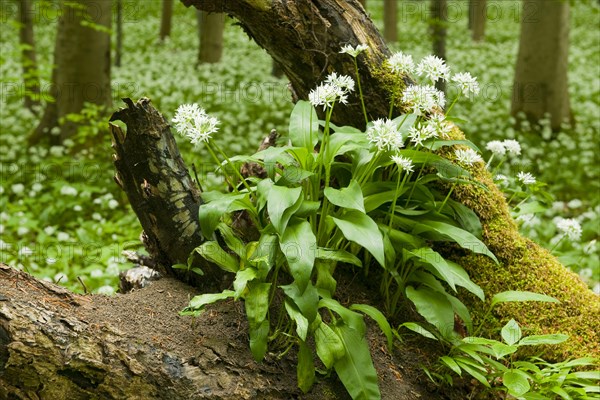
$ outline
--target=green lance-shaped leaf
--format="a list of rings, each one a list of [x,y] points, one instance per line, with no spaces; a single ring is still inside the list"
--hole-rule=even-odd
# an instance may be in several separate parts
[[[247,318],[249,323],[250,347],[255,360],[259,361],[263,359],[267,349],[267,341],[269,330],[269,322],[266,318],[269,304],[269,292],[271,283],[256,283],[252,282],[247,285],[249,290],[245,297],[245,307]]]
[[[362,268],[362,263],[360,259],[353,254],[347,251],[339,249],[340,250],[333,250],[319,247],[317,250],[316,258],[320,260],[342,262],[342,263],[351,264]]]
[[[280,242],[280,248],[286,259],[290,268],[290,271],[298,286],[300,292],[304,292],[309,282],[316,257],[317,241],[309,222],[305,220],[297,220],[286,228],[281,237]]]
[[[257,277],[257,269],[250,267],[243,270],[239,270],[236,274],[235,281],[234,279],[233,285],[235,292],[235,298],[236,300],[243,295],[247,285],[247,283],[253,280]]]
[[[345,238],[363,247],[372,254],[381,266],[385,266],[385,254],[382,234],[374,220],[370,217],[362,212],[354,210],[348,210],[338,218],[332,217],[335,224],[342,232]]]
[[[289,129],[289,136],[293,145],[306,148],[312,152],[318,140],[318,135],[317,137],[319,122],[317,114],[310,102],[304,100],[300,100],[296,104],[290,116]]]
[[[281,286],[280,287],[284,292],[294,303],[298,308],[302,314],[308,321],[310,323],[314,320],[317,314],[319,301],[319,295],[317,289],[309,282],[305,289],[301,290],[300,286],[298,285],[298,281],[294,281],[292,284]]]
[[[314,333],[315,337],[316,348],[317,354],[327,369],[330,369],[336,361],[344,357],[346,351],[341,337],[329,326],[323,322],[318,325],[318,326]]]
[[[415,305],[419,314],[420,314],[431,324],[435,326],[444,338],[451,338],[454,326],[454,312],[451,302],[442,294],[426,287],[416,289],[409,285],[406,289],[406,295]]]
[[[372,306],[363,304],[355,304],[350,307],[351,310],[359,311],[362,312],[370,317],[375,320],[386,337],[387,338],[388,348],[390,351],[392,348],[393,340],[393,336],[392,329],[389,323],[383,313],[376,308]]]
[[[211,238],[223,215],[228,212],[236,211],[235,207],[239,210],[244,207],[242,203],[236,203],[236,206],[232,207],[235,200],[241,199],[249,194],[221,194],[221,197],[212,201],[202,204],[199,209],[199,220],[202,233],[205,238]]]
[[[300,206],[302,202],[301,196],[302,192],[302,188],[298,187],[294,188],[290,188],[282,186],[273,185],[270,189],[269,194],[269,199],[267,203],[267,208],[270,219],[277,233],[283,234],[290,219],[293,214]]]
[[[533,292],[525,291],[506,291],[498,293],[493,296],[492,301],[490,307],[491,308],[500,303],[507,302],[516,302],[535,301],[546,302],[559,303],[559,301],[553,297]]]
[[[307,336],[308,332],[309,325],[308,320],[302,313],[293,301],[289,299],[285,299],[285,307],[287,312],[290,317],[296,324],[296,331],[299,338],[305,341]]]
[[[456,291],[454,276],[450,271],[445,259],[440,254],[428,247],[417,249],[410,251],[404,250],[407,254],[407,259],[413,258],[417,258],[420,262],[431,266],[444,281],[455,291]]]
[[[521,338],[522,334],[521,330],[517,322],[513,319],[512,319],[502,328],[501,333],[502,338],[507,345],[513,345],[518,342]]]
[[[230,290],[226,290],[220,293],[208,293],[196,296],[191,299],[189,305],[184,311],[203,311],[204,306],[211,304],[217,301],[223,300],[229,298],[234,297],[235,292]]]
[[[533,335],[525,337],[520,340],[518,344],[519,346],[528,345],[552,345],[561,343],[565,341],[569,338],[569,335],[563,334],[547,334],[545,335]]]
[[[297,372],[298,387],[305,393],[309,391],[313,384],[315,379],[315,371],[314,362],[311,349],[304,341],[300,341],[299,344]]]
[[[481,287],[472,281],[463,267],[456,263],[448,260],[446,260],[446,265],[447,263],[449,273],[452,274],[455,284],[464,288],[475,295],[481,300],[485,300],[485,295]]]
[[[379,390],[377,374],[372,361],[369,348],[367,342],[363,336],[353,329],[344,324],[337,324],[333,329],[341,339],[345,350],[345,355],[334,364],[335,371],[349,393],[354,400],[373,400],[380,399],[381,395]]]
[[[340,189],[336,189],[329,187],[324,190],[325,197],[333,204],[342,208],[356,210],[365,213],[363,194],[362,193],[361,188],[357,181],[352,179],[348,187]]]
[[[239,261],[235,257],[228,253],[224,251],[216,241],[207,241],[194,250],[199,254],[205,259],[217,265],[226,271],[236,273],[239,269]]]
[[[361,335],[364,335],[366,331],[366,326],[362,315],[347,308],[343,306],[337,301],[333,299],[329,298],[322,298],[319,302],[318,308],[325,307],[334,312],[338,314],[342,319],[346,325],[355,330]]]

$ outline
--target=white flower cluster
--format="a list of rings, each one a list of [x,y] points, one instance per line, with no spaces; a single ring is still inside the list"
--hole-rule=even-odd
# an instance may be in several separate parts
[[[517,180],[526,185],[536,184],[536,179],[531,173],[527,172],[520,171],[517,175]]]
[[[175,116],[172,120],[175,125],[175,129],[183,136],[187,137],[193,145],[201,142],[208,142],[212,134],[218,131],[218,126],[219,122],[216,118],[208,116],[204,109],[199,107],[195,102],[194,104],[182,104],[177,110]]]
[[[343,104],[347,104],[347,99],[348,93],[354,91],[354,82],[351,77],[344,75],[338,75],[334,72],[328,76],[323,83],[314,89],[309,94],[309,100],[314,107],[323,106],[323,110],[333,107],[333,104],[337,101]]]
[[[415,67],[413,59],[411,55],[406,54],[402,52],[397,52],[391,56],[388,60],[388,64],[390,69],[393,73],[404,74],[411,74],[415,72]]]
[[[400,169],[404,171],[409,173],[413,172],[413,164],[411,159],[409,158],[397,155],[392,155],[391,157],[392,161],[394,161]]]
[[[348,54],[355,58],[361,53],[366,50],[368,49],[368,45],[360,44],[355,47],[350,46],[352,45],[347,44],[342,47],[340,52],[338,53],[343,54]]]
[[[557,229],[567,236],[570,240],[574,241],[578,241],[580,238],[582,233],[582,229],[580,224],[576,219],[571,219],[559,218],[556,222]]]
[[[438,108],[443,110],[446,101],[444,93],[438,90],[433,85],[418,86],[420,85],[411,85],[405,89],[402,95],[402,101],[411,107],[411,112],[420,116],[429,113]]]
[[[404,147],[403,138],[396,125],[394,122],[388,119],[380,119],[373,121],[373,125],[368,128],[366,134],[369,141],[373,144],[381,151],[398,149]]]
[[[508,140],[501,141],[495,140],[491,141],[486,144],[486,149],[490,151],[495,155],[499,156],[503,156],[507,153],[515,156],[521,154],[521,146],[517,140],[507,139]]]
[[[466,149],[459,149],[455,150],[455,154],[457,158],[458,161],[466,165],[471,165],[476,162],[480,162],[483,161],[480,155],[472,149],[468,148]]]
[[[437,138],[437,133],[434,126],[428,123],[424,124],[419,123],[409,128],[408,137],[410,138],[410,142],[414,144],[414,146],[422,146],[424,141],[430,138]]]
[[[443,59],[433,55],[429,55],[423,58],[416,68],[416,72],[418,75],[425,76],[434,83],[441,79],[447,82],[450,76],[450,68],[448,67]]]

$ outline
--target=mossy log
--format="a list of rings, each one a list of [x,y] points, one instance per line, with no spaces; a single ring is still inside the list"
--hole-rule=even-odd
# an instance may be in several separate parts
[[[390,52],[364,9],[357,0],[249,0],[227,1],[181,0],[185,5],[211,12],[223,12],[235,17],[246,32],[277,61],[289,79],[295,95],[301,99],[306,99],[309,91],[318,85],[327,74],[334,71],[356,77],[352,57],[338,52],[344,44],[369,46],[369,50],[358,57],[359,70],[369,119],[387,116],[392,93],[411,80],[409,76],[399,83],[382,68],[382,64]],[[510,214],[505,198],[495,186],[490,175],[482,166],[474,168],[478,180],[491,189],[485,192],[476,186],[461,187],[454,191],[453,197],[476,211],[482,221],[484,242],[501,260],[501,265],[495,265],[483,257],[472,255],[446,254],[459,260],[476,282],[480,284],[489,298],[496,293],[505,290],[527,290],[549,295],[561,300],[560,304],[527,303],[502,305],[494,314],[498,319],[487,325],[493,330],[503,321],[513,318],[523,325],[528,335],[553,332],[571,334],[570,339],[562,345],[548,349],[547,357],[559,359],[600,354],[598,333],[600,325],[599,298],[575,275],[562,266],[555,257],[535,243],[521,236]],[[335,107],[332,119],[335,124],[362,127],[364,122],[359,100],[355,96],[345,107]],[[483,309],[484,305],[471,300],[471,309]],[[463,138],[463,133],[456,131],[455,136]],[[401,111],[401,106],[395,109],[396,114]]]

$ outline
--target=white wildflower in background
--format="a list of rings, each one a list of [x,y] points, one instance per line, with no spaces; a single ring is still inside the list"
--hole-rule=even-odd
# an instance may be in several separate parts
[[[67,275],[61,272],[58,273],[54,275],[53,280],[55,283],[59,283],[63,284],[66,282],[68,282],[68,278]]]
[[[115,289],[112,286],[106,285],[99,287],[96,291],[97,294],[107,295],[111,295],[115,293]]]
[[[368,45],[360,44],[355,47],[350,46],[352,45],[347,44],[342,47],[340,52],[338,53],[343,54],[348,54],[356,58],[359,54],[368,49]]]
[[[39,182],[35,182],[32,186],[32,190],[35,192],[38,192],[42,190],[43,188],[43,187]]]
[[[19,183],[15,184],[14,183],[11,187],[12,191],[16,194],[20,194],[24,191],[25,187],[23,184]]]
[[[577,220],[570,218],[571,219],[559,218],[557,219],[556,224],[557,229],[567,236],[570,240],[574,241],[578,241],[580,238],[582,233],[582,229],[580,224]]]
[[[59,146],[57,145],[55,146],[51,146],[49,150],[50,154],[55,157],[60,157],[64,155],[65,148],[63,146]]]
[[[73,208],[74,211],[78,212],[82,211],[82,207],[79,205],[75,205]]]
[[[19,251],[18,253],[19,257],[27,257],[33,254],[33,250],[26,246],[23,246]]]
[[[312,90],[309,94],[309,100],[312,105],[316,107],[319,106],[323,106],[323,111],[327,108],[331,108],[336,101],[338,101],[343,104],[347,104],[347,94],[343,89],[336,85],[324,83]]]
[[[455,150],[455,154],[457,158],[458,161],[466,165],[471,165],[476,162],[480,162],[483,161],[480,155],[472,149],[468,148],[469,149],[461,149]]]
[[[431,112],[436,108],[444,109],[445,103],[445,97],[444,93],[438,90],[434,86],[428,85],[424,86],[412,85],[405,89],[402,95],[402,101],[410,106],[412,114],[413,113],[420,116]]]
[[[355,82],[350,76],[344,75],[339,75],[335,72],[333,72],[326,78],[325,83],[334,85],[338,87],[345,92],[350,92],[354,91]]]
[[[51,236],[56,230],[56,228],[52,226],[48,226],[43,229],[46,234],[46,235]]]
[[[596,253],[597,249],[597,240],[595,239],[593,239],[583,247],[583,252],[586,254],[591,255]]]
[[[494,179],[498,185],[507,185],[509,182],[509,178],[506,176],[502,174],[497,174],[494,178]]]
[[[373,125],[368,128],[366,134],[369,141],[377,147],[380,151],[396,149],[400,148],[404,146],[402,134],[398,130],[395,123],[389,119],[383,120],[382,118],[377,120],[373,121]]]
[[[469,93],[473,93],[474,95],[478,94],[480,90],[479,85],[475,77],[471,76],[471,74],[467,72],[462,73],[457,73],[452,77],[452,81],[456,83],[464,95],[468,95]]]
[[[418,75],[425,76],[429,79],[434,83],[440,79],[447,81],[450,75],[450,68],[448,67],[443,59],[433,55],[429,55],[423,58],[416,68],[416,72]]]
[[[394,161],[400,169],[409,173],[413,172],[413,164],[411,159],[409,158],[397,155],[392,155],[394,156],[391,156],[392,161]]]
[[[397,52],[392,55],[388,60],[389,68],[393,73],[402,74],[408,75],[414,73],[415,67],[413,59],[411,55],[401,52]]]
[[[46,257],[46,262],[47,264],[52,265],[56,263],[57,259],[52,257],[48,257],[47,259]]]
[[[195,102],[194,104],[182,104],[177,110],[175,116],[172,120],[175,125],[175,129],[183,136],[188,138],[192,144],[197,144],[201,142],[208,142],[212,134],[217,132],[219,122],[216,118],[208,116],[204,109],[199,107]]]
[[[25,234],[29,233],[29,228],[28,228],[25,226],[20,226],[17,230],[17,235],[22,236],[27,235]]]
[[[428,139],[432,137],[437,137],[437,133],[434,126],[429,124],[417,124],[416,126],[412,126],[408,131],[408,136],[411,142],[415,146],[423,146],[423,142]]]
[[[95,269],[91,271],[90,272],[90,277],[95,278],[99,278],[103,276],[104,272],[100,269]]]
[[[503,142],[498,140],[494,140],[489,142],[486,144],[486,149],[492,152],[494,155],[499,156],[504,156],[506,153],[506,148]]]
[[[452,126],[446,119],[445,115],[441,114],[433,114],[427,123],[430,126],[434,129],[436,133],[435,137],[441,137],[447,139],[452,130]],[[429,136],[432,137],[433,135]]]
[[[567,203],[567,206],[572,209],[576,209],[581,207],[583,204],[583,202],[579,199],[573,199]]]
[[[66,186],[62,186],[60,192],[61,195],[72,196],[77,196],[78,192],[76,189],[70,186],[64,185]]]
[[[593,277],[593,272],[591,268],[584,268],[580,270],[578,274],[582,280],[587,282],[589,279]]]
[[[521,153],[521,147],[518,141],[517,140],[507,139],[502,142],[508,153],[512,155],[520,155]]]
[[[516,219],[516,221],[518,221],[522,222],[523,226],[524,227],[529,228],[533,228],[540,225],[541,223],[541,219],[537,216],[534,214],[531,213],[527,214],[519,215]]]
[[[107,205],[110,209],[114,209],[118,207],[119,203],[117,200],[113,199],[112,199],[108,201]]]
[[[524,184],[525,185],[535,184],[536,183],[536,179],[531,173],[527,172],[520,171],[517,175],[517,180]]]
[[[68,233],[62,232],[58,232],[57,235],[57,240],[60,241],[66,241],[70,239],[70,235]]]

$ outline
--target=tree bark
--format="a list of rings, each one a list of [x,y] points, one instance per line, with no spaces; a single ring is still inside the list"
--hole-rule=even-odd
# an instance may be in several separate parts
[[[160,41],[164,41],[167,36],[168,38],[171,34],[171,26],[173,7],[173,0],[163,0],[162,5],[162,9],[160,30],[159,37]]]
[[[37,113],[36,106],[40,104],[40,92],[39,77],[36,53],[33,22],[31,18],[32,11],[31,6],[31,0],[19,0],[19,25],[21,53],[21,59],[23,68],[24,90],[25,88],[24,103],[25,107],[35,113]]]
[[[447,22],[447,0],[431,0],[431,10],[430,29],[432,37],[433,49],[433,54],[447,61],[446,52]],[[445,93],[446,89],[446,85],[445,81],[440,79],[436,83],[436,88]]]
[[[116,0],[116,41],[115,45],[116,49],[115,56],[115,66],[120,67],[121,65],[122,50],[123,38],[123,19],[122,0]]]
[[[295,381],[294,351],[281,360],[270,355],[260,364],[253,360],[247,344],[248,338],[247,326],[240,303],[224,302],[215,304],[195,320],[177,315],[195,293],[194,289],[177,280],[162,279],[145,288],[126,294],[109,297],[101,295],[76,295],[54,284],[41,281],[0,263],[0,399],[77,400],[99,399],[116,400],[126,399],[201,400],[288,399],[302,396]],[[426,390],[414,380],[413,369],[398,371],[389,363],[402,364],[401,356],[419,348],[416,342],[410,351],[404,346],[395,353],[375,358],[384,399],[407,400],[416,398],[433,399],[447,398]],[[313,390],[302,398],[308,400],[349,399],[340,383],[331,377],[318,380]],[[369,326],[371,351],[381,353],[386,341],[375,326]],[[418,372],[418,363],[413,361],[414,372]]]
[[[392,43],[398,41],[397,18],[398,4],[397,0],[384,0],[384,38],[387,43]]]
[[[483,41],[485,36],[485,29],[487,18],[487,0],[471,0],[470,4],[471,18],[470,20],[471,22],[470,28],[472,29],[472,39],[477,42]]]
[[[490,189],[486,191],[463,185],[454,189],[452,197],[475,210],[483,226],[483,241],[500,260],[500,265],[496,266],[483,256],[456,254],[449,248],[440,250],[462,265],[489,297],[503,290],[526,290],[548,294],[562,301],[557,306],[537,303],[513,304],[499,307],[496,316],[499,320],[488,324],[491,330],[488,334],[495,334],[496,325],[513,318],[529,328],[531,333],[566,332],[572,337],[566,342],[549,350],[545,356],[560,358],[599,354],[597,327],[600,323],[596,296],[577,276],[566,269],[546,250],[520,235],[509,211],[504,195],[494,184],[489,173],[482,167],[474,170],[474,177]],[[186,5],[212,12],[225,12],[237,18],[244,30],[280,64],[290,81],[297,98],[306,99],[310,90],[317,86],[329,72],[335,71],[339,73],[354,76],[353,60],[347,55],[338,53],[343,44],[369,44],[369,50],[358,56],[359,69],[369,120],[384,117],[388,114],[391,89],[395,90],[395,80],[382,71],[382,63],[391,54],[358,0],[299,0],[292,2],[281,0],[266,2],[243,0],[232,2],[212,2],[201,0],[181,0]],[[335,107],[332,120],[337,126],[349,125],[365,127],[358,98],[353,98],[345,107]],[[466,300],[476,314],[482,315],[485,304]],[[456,140],[465,136],[457,129],[453,135]],[[401,111],[401,104],[395,111]]]
[[[47,104],[44,116],[30,139],[30,143],[35,144],[51,132],[53,128],[59,127],[59,122],[69,114],[78,114],[86,102],[108,107],[111,105],[110,60],[110,36],[109,31],[112,13],[111,0],[99,0],[95,2],[78,0],[62,4],[63,12],[59,21],[54,55],[55,59],[50,94],[55,101]],[[60,124],[60,142],[76,133],[78,125],[75,121],[63,120]],[[57,137],[50,140],[56,143]]]
[[[211,63],[216,63],[221,61],[223,50],[223,37],[225,22],[225,15],[218,13],[209,13],[202,11],[198,11],[197,16],[198,16],[199,38],[198,64]]]
[[[562,123],[566,121],[573,122],[571,113],[568,86],[569,7],[569,2],[560,0],[524,0],[523,5],[523,19],[521,23],[521,36],[515,72],[511,113],[514,117],[522,111],[530,122],[537,123],[547,112],[551,117],[551,128],[556,131],[560,129]]]

